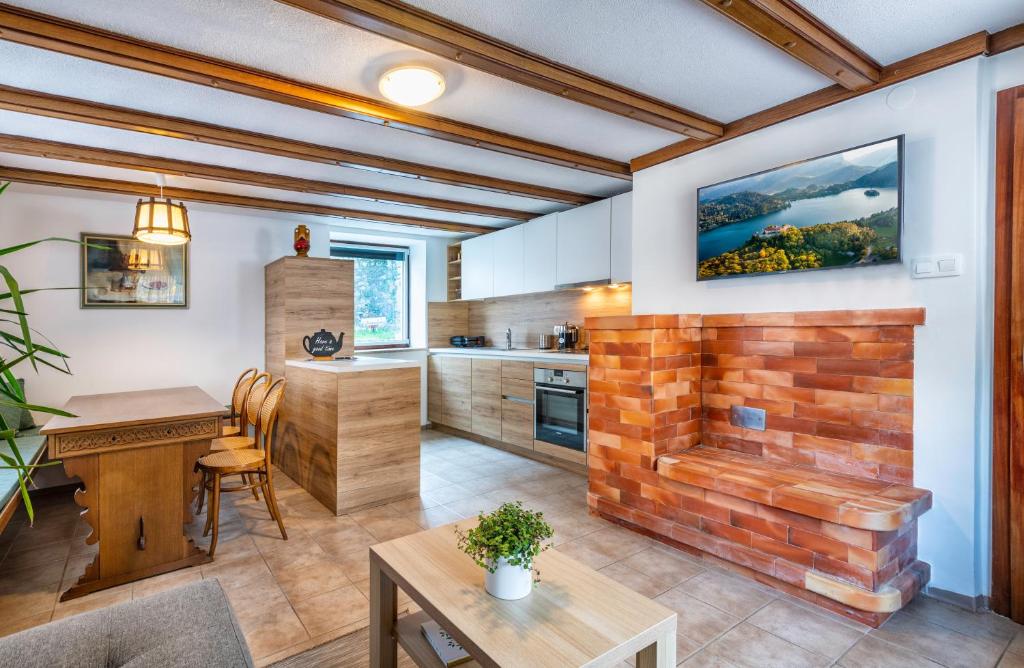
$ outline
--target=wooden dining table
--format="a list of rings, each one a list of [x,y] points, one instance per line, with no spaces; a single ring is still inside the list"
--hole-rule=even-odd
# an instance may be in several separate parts
[[[197,459],[209,451],[211,440],[220,435],[222,418],[227,412],[225,406],[197,386],[74,396],[62,408],[76,417],[54,416],[39,433],[46,435],[49,459],[62,460],[66,474],[79,477],[83,485],[75,494],[76,503],[85,509],[81,516],[91,529],[84,542],[98,545],[97,556],[74,585],[60,595],[62,601],[143,578],[211,561],[209,555],[186,536],[184,528],[192,519],[192,503],[199,478],[192,470]]]

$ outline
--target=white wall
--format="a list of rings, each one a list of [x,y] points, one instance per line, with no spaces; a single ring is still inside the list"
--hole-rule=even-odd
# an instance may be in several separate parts
[[[925,306],[928,323],[917,331],[915,399],[915,484],[935,492],[935,507],[921,519],[920,557],[932,565],[932,586],[972,596],[987,593],[987,526],[978,499],[988,496],[985,450],[988,446],[987,423],[978,417],[990,411],[991,306],[986,295],[991,282],[988,150],[991,120],[987,105],[997,79],[1002,87],[1024,79],[1024,67],[1012,71],[1017,62],[975,59],[908,82],[917,94],[911,106],[901,110],[887,106],[887,88],[634,174],[633,225],[633,313],[719,313]],[[698,187],[898,134],[905,134],[904,258],[952,252],[964,255],[963,275],[954,278],[911,280],[908,265],[696,282],[696,191]]]
[[[72,377],[43,368],[37,376],[23,367],[32,402],[60,406],[72,395],[196,384],[226,403],[238,371],[264,363],[264,265],[291,252],[294,225],[303,223],[311,228],[311,255],[328,257],[330,237],[408,240],[418,251],[411,267],[417,336],[425,343],[426,249],[425,239],[331,226],[306,217],[260,213],[211,205],[188,204],[193,241],[190,247],[190,307],[186,309],[80,309],[77,290],[33,294],[26,297],[31,323],[71,357]],[[81,232],[129,234],[136,200],[126,197],[14,184],[0,198],[0,247],[53,235],[78,239]],[[79,246],[53,242],[3,258],[23,287],[79,286]]]

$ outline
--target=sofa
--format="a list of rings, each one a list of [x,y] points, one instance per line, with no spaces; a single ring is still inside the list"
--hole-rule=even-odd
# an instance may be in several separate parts
[[[181,667],[253,667],[253,661],[241,630],[223,589],[215,578],[187,585],[138,600],[74,616],[20,632],[0,639],[0,666],[16,666],[23,668],[75,667],[80,668],[124,666],[135,668]]]

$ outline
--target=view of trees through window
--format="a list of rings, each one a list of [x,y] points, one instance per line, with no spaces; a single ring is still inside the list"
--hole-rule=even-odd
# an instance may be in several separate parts
[[[408,250],[403,248],[352,246],[333,246],[331,253],[333,257],[354,260],[355,300],[355,346],[408,343],[407,307],[408,281]]]

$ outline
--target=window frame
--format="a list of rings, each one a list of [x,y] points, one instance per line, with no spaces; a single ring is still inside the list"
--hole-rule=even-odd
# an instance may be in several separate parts
[[[354,262],[357,258],[346,256],[345,251],[349,249],[357,249],[402,252],[404,256],[403,280],[404,306],[402,322],[403,340],[397,341],[368,343],[360,344],[357,335],[357,324],[353,321],[353,332],[354,350],[361,351],[382,349],[405,349],[411,347],[411,324],[410,319],[411,297],[410,293],[411,289],[410,262],[412,251],[412,247],[392,244],[340,240],[331,240],[330,249],[330,255],[331,259],[350,260]],[[353,309],[355,317],[356,303],[356,297],[353,290]]]

